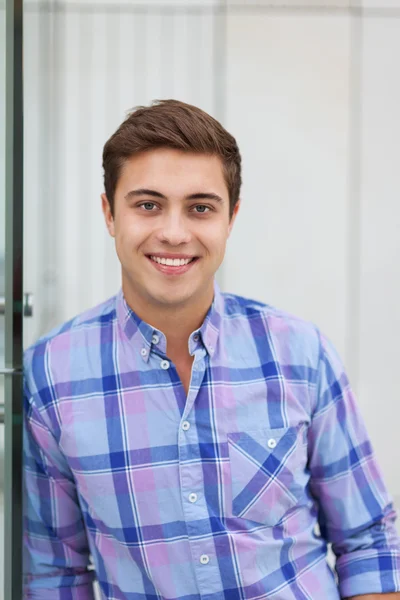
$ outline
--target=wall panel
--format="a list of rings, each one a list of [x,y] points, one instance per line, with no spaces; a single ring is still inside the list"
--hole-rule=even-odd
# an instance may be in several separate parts
[[[400,122],[399,117],[400,95],[400,74],[398,66],[398,58],[400,51],[400,19],[368,18],[363,23],[363,42],[361,128],[362,137],[361,154],[361,187],[362,209],[360,293],[360,400],[390,488],[400,507],[400,488],[398,438],[398,425],[400,421],[400,408],[397,378],[400,355],[399,345],[400,331],[400,213],[399,205],[400,189]]]
[[[349,241],[347,229],[349,138],[349,73],[350,33],[348,16],[334,17],[259,14],[229,15],[227,33],[227,126],[237,137],[243,156],[243,178],[242,208],[230,240],[224,274],[224,286],[246,296],[254,297],[314,321],[333,339],[343,356],[345,351],[347,255]]]

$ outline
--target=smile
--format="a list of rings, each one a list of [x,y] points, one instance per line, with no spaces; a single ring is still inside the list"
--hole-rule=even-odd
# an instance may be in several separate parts
[[[194,258],[182,259],[176,258],[178,259],[171,259],[163,258],[152,256],[150,256],[151,260],[152,260],[160,264],[177,267],[182,266],[188,264],[194,260]]]
[[[179,275],[185,273],[192,268],[194,264],[198,261],[198,257],[196,257],[185,259],[169,259],[152,256],[147,256],[148,259],[155,268],[160,272],[166,274],[175,275]]]

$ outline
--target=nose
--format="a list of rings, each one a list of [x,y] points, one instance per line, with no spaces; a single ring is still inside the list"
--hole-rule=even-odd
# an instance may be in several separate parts
[[[191,234],[189,228],[189,224],[186,218],[182,215],[180,211],[174,211],[172,210],[165,213],[161,226],[158,233],[158,237],[159,241],[165,244],[169,244],[171,246],[176,246],[188,243],[191,241]]]

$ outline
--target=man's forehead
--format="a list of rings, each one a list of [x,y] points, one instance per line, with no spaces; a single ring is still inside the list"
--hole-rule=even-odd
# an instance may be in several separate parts
[[[124,195],[133,189],[153,190],[159,192],[167,198],[178,190],[181,196],[186,196],[203,193],[213,193],[223,199],[227,197],[228,192],[221,160],[217,156],[182,152],[169,149],[158,149],[135,155],[125,160],[120,173],[119,183],[123,188]]]
[[[209,169],[223,169],[223,164],[220,157],[213,154],[199,153],[187,151],[183,151],[171,148],[156,148],[135,154],[125,159],[123,169],[128,169],[139,166],[150,168],[154,165],[166,164],[179,166],[189,164],[198,168]]]

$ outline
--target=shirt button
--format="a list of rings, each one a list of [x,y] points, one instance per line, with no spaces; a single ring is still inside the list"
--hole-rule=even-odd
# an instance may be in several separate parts
[[[209,560],[209,556],[204,554],[200,558],[200,562],[203,564],[208,564],[210,559]]]
[[[169,361],[165,360],[162,360],[160,364],[161,368],[165,370],[169,368],[170,364]]]
[[[185,432],[186,431],[190,428],[190,423],[188,421],[184,421],[182,424],[182,428]]]
[[[159,336],[155,334],[155,335],[152,336],[152,343],[154,344],[158,344],[159,342]]]
[[[197,494],[195,493],[191,493],[189,496],[189,500],[191,503],[195,503],[197,500]]]
[[[196,334],[193,336],[193,339],[196,343],[199,339],[199,336],[200,335]]]
[[[142,356],[146,356],[148,351],[147,350],[146,348],[142,348],[141,350],[141,354]]]
[[[314,535],[318,537],[321,537],[321,533],[320,528],[318,523],[316,524],[315,525],[313,531]]]
[[[271,438],[272,439],[269,439],[267,444],[270,449],[274,449],[276,447],[277,443],[275,439]]]

